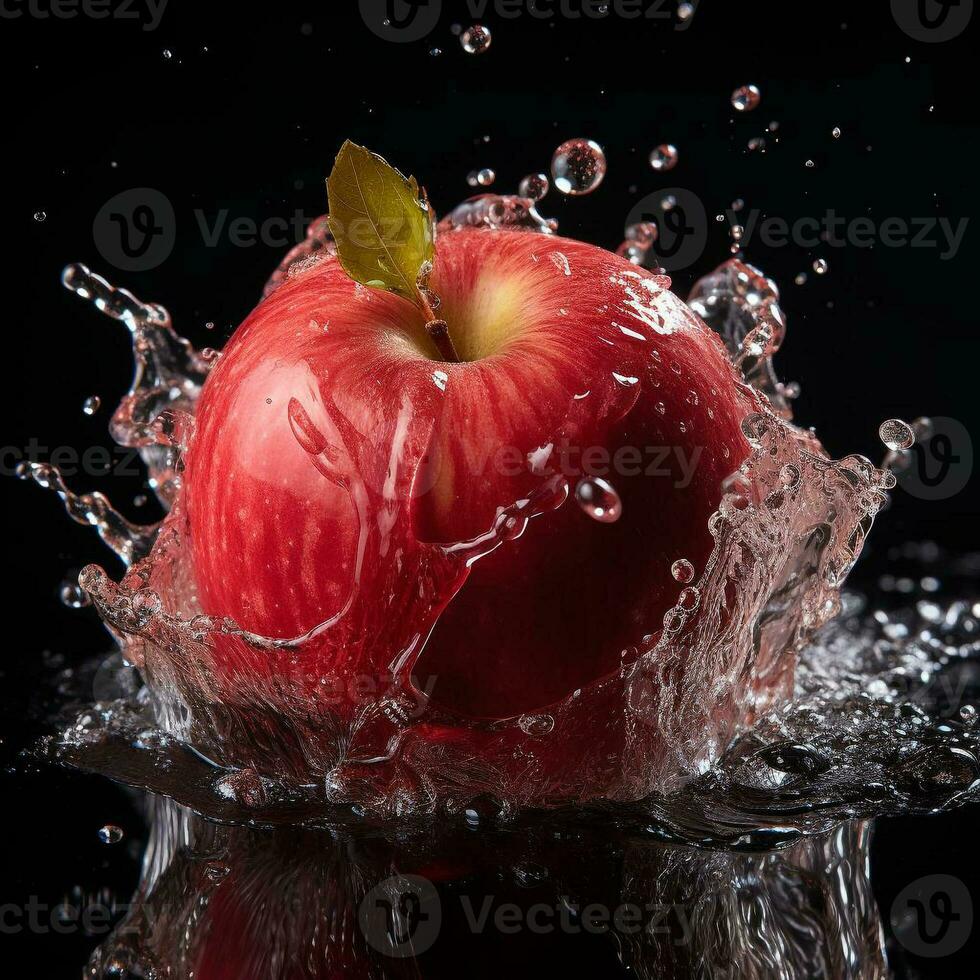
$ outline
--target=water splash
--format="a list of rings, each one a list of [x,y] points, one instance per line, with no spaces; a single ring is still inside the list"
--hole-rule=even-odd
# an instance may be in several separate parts
[[[202,614],[185,556],[186,522],[179,495],[182,453],[193,437],[194,402],[213,362],[175,335],[163,307],[144,304],[79,266],[66,269],[65,284],[131,329],[137,361],[135,384],[112,420],[114,434],[144,453],[156,490],[171,512],[161,525],[138,527],[124,522],[101,496],[74,497],[50,466],[29,474],[59,492],[73,517],[93,525],[131,567],[120,584],[96,567],[85,568],[79,580],[149,688],[137,701],[122,695],[47,743],[46,751],[61,762],[104,771],[227,818],[264,822],[335,819],[346,814],[419,815],[436,809],[462,814],[476,798],[494,798],[502,810],[603,799],[630,804],[622,813],[679,839],[737,844],[762,833],[777,844],[851,813],[885,806],[849,791],[820,796],[829,772],[848,772],[836,761],[835,733],[855,707],[822,677],[824,693],[835,691],[819,721],[789,698],[811,667],[794,676],[797,651],[840,610],[839,588],[853,565],[892,476],[858,455],[831,461],[811,434],[790,425],[787,391],[777,380],[771,361],[785,334],[775,284],[739,260],[731,260],[695,285],[690,306],[718,333],[759,407],[743,424],[752,454],[730,478],[710,526],[715,548],[699,575],[676,560],[677,602],[615,672],[528,716],[478,723],[435,708],[410,675],[426,635],[405,630],[412,623],[431,624],[479,558],[521,536],[535,516],[562,505],[571,490],[564,479],[547,480],[535,493],[500,510],[490,529],[472,540],[429,546],[406,536],[392,546],[402,565],[378,564],[390,580],[369,591],[391,597],[390,636],[367,635],[353,594],[338,614],[299,637],[270,639]],[[465,202],[439,224],[440,235],[475,227],[552,232],[526,198],[486,195]],[[623,288],[654,333],[671,331],[664,316],[695,319],[657,277],[623,272]],[[367,699],[332,698],[350,670],[366,663],[373,643],[392,650],[391,672]],[[325,478],[332,479],[330,436],[295,398],[288,411],[294,434]],[[333,255],[323,224],[315,221],[306,240],[275,273],[266,291]],[[578,745],[570,735],[589,730],[596,717],[604,717],[618,764],[609,766],[610,745]],[[961,764],[972,735],[936,729],[934,735]],[[316,675],[293,670],[313,641],[328,641]],[[892,719],[881,705],[857,738],[870,745]],[[355,455],[358,436],[325,406],[329,424]],[[947,779],[946,806],[972,792],[962,772]],[[233,689],[213,667],[216,651],[235,664]],[[404,584],[417,582],[411,615],[403,615]],[[791,785],[798,805],[790,819],[781,796]],[[517,754],[528,762],[518,778],[505,762]],[[617,511],[608,494],[598,501],[603,518]],[[384,505],[368,496],[357,505],[371,511]],[[914,791],[894,805],[916,806]],[[554,768],[556,744],[568,761]]]

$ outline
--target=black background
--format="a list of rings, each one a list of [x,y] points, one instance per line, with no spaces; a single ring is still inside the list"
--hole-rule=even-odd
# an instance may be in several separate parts
[[[497,170],[496,190],[512,191],[525,173],[547,169],[555,145],[572,136],[592,137],[606,149],[610,171],[597,193],[574,201],[550,193],[540,210],[559,219],[562,232],[615,248],[634,202],[665,187],[687,188],[702,198],[709,216],[709,240],[701,261],[674,276],[679,293],[728,254],[727,226],[712,219],[735,199],[787,220],[835,211],[849,218],[975,217],[978,141],[974,23],[957,39],[934,45],[914,41],[896,25],[887,2],[799,4],[702,1],[685,31],[674,21],[483,16],[494,42],[483,57],[464,54],[450,26],[474,21],[464,5],[447,3],[432,35],[406,45],[381,40],[366,28],[354,2],[251,4],[170,0],[156,31],[126,19],[0,18],[0,66],[3,73],[4,321],[3,447],[23,451],[33,436],[47,447],[111,446],[105,423],[129,383],[130,357],[127,333],[61,289],[58,275],[68,261],[80,261],[171,311],[177,328],[199,345],[219,346],[252,306],[283,248],[204,243],[194,210],[257,220],[325,211],[324,176],[345,137],[367,145],[421,180],[441,213],[469,194],[465,174],[484,165]],[[815,426],[831,452],[881,456],[876,427],[884,417],[949,416],[978,433],[976,300],[977,230],[970,225],[956,257],[943,260],[938,248],[768,248],[752,240],[745,255],[781,284],[790,333],[778,360],[782,377],[801,381],[798,420]],[[93,612],[67,610],[58,601],[59,583],[86,563],[107,560],[93,533],[65,520],[52,496],[8,478],[10,453],[4,456],[6,655],[2,667],[5,748],[13,755],[33,729],[22,718],[36,691],[44,649],[74,662],[109,645]],[[2,891],[22,896],[111,883],[124,896],[135,875],[135,861],[118,850],[107,860],[93,832],[111,819],[140,834],[137,813],[126,795],[98,780],[19,770],[4,776],[10,857]],[[93,218],[111,196],[138,186],[159,189],[174,205],[176,237],[172,253],[157,269],[128,273],[111,267],[93,241]],[[930,821],[892,821],[879,828],[876,869],[883,902],[918,874],[942,870],[962,875],[974,844],[964,833],[976,816],[966,812]],[[864,578],[885,568],[887,544],[928,537],[960,552],[980,547],[974,484],[948,500],[930,504],[900,491],[872,537]],[[133,504],[143,488],[139,477],[78,475],[75,489],[102,489],[132,518],[154,517],[153,506]],[[44,976],[73,975],[87,948],[80,938],[47,937]],[[734,87],[751,82],[762,88],[762,105],[751,114],[734,114],[727,100]],[[659,176],[646,163],[651,147],[667,140],[680,148],[679,167]],[[92,393],[102,398],[102,411],[87,418],[81,404]],[[747,140],[764,134],[766,154],[748,153]],[[812,274],[816,257],[829,260],[828,275]]]

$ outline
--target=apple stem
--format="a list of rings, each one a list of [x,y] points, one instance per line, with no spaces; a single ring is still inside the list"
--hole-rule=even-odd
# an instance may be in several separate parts
[[[460,359],[448,330],[448,326],[445,320],[437,317],[435,310],[440,304],[439,298],[427,287],[427,276],[432,267],[420,275],[418,295],[421,308],[426,321],[426,329],[443,359],[450,362],[459,363]]]
[[[460,363],[460,358],[449,333],[447,324],[444,319],[427,319],[426,328],[428,333],[444,360],[456,363]]]

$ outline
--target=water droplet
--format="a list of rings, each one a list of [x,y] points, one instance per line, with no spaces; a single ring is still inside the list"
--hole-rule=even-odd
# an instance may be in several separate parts
[[[606,158],[602,148],[594,141],[582,138],[576,138],[564,142],[556,149],[552,160],[551,169],[554,185],[561,193],[576,196],[592,193],[602,182],[607,170]]]
[[[893,452],[897,452],[909,449],[915,444],[915,434],[911,426],[899,419],[890,419],[883,422],[879,428],[879,437],[886,447]]]
[[[37,210],[33,216],[35,221],[39,223],[45,221],[47,216],[46,212],[42,210]]]
[[[689,2],[683,2],[679,4],[677,11],[677,17],[681,22],[685,22],[691,18],[695,11],[695,5]]]
[[[470,54],[483,54],[489,49],[492,39],[491,31],[487,27],[478,24],[470,27],[461,33],[460,42],[464,50]]]
[[[976,722],[978,717],[978,712],[976,707],[970,704],[966,704],[961,707],[959,711],[959,715],[962,722],[971,728]]]
[[[679,157],[678,151],[674,145],[667,143],[656,146],[649,156],[649,163],[652,169],[659,172],[665,172],[671,170],[677,165]]]
[[[428,53],[431,57],[440,57],[443,53],[442,49],[438,47],[432,47]]]
[[[658,229],[656,224],[652,222],[641,222],[628,226],[625,230],[625,239],[644,249],[648,249],[656,242],[658,235]]]
[[[671,567],[671,573],[676,582],[683,583],[687,583],[693,580],[695,573],[694,565],[686,559],[681,558],[675,561]]]
[[[732,93],[731,100],[732,107],[741,112],[746,112],[754,110],[760,103],[761,99],[761,93],[758,87],[754,84],[750,84],[737,89]]]
[[[165,60],[172,60],[173,56],[172,49],[166,48],[162,50],[162,55]]]
[[[92,416],[97,412],[101,406],[101,398],[97,395],[92,395],[83,401],[83,411],[85,415]]]
[[[812,170],[815,166],[815,161],[811,159],[807,159],[805,162],[805,167]]]
[[[70,608],[77,609],[84,608],[90,605],[92,600],[87,591],[80,586],[77,581],[67,580],[62,583],[59,592],[60,601],[66,606]]]
[[[825,274],[829,269],[829,264],[827,260],[822,258],[818,258],[813,263],[813,271],[819,275]]]
[[[119,826],[112,824],[107,824],[99,829],[98,834],[99,840],[105,844],[115,844],[121,841],[124,836],[124,831]]]
[[[765,152],[766,142],[763,137],[755,137],[748,140],[747,147],[750,152]]]
[[[539,201],[545,197],[550,187],[550,183],[546,175],[542,173],[536,173],[525,176],[521,181],[519,187],[519,195],[535,202]]]
[[[832,137],[835,139],[839,139],[842,133],[840,127],[835,126],[832,130]]]
[[[587,515],[601,523],[613,523],[620,518],[622,511],[622,504],[617,491],[605,480],[600,478],[586,477],[580,480],[576,487],[575,496],[578,503],[582,509]]]
[[[490,168],[483,168],[475,173],[475,185],[485,187],[490,186],[496,180],[496,174],[494,170]]]
[[[529,735],[536,736],[541,736],[549,734],[553,731],[555,724],[555,720],[551,715],[547,714],[535,715],[534,714],[522,715],[518,720],[518,724],[522,731]]]

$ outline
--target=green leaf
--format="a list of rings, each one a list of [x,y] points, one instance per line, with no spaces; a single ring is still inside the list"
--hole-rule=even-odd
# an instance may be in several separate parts
[[[338,257],[346,273],[357,282],[396,293],[423,307],[424,301],[419,285],[419,277],[426,263],[432,262],[434,235],[432,211],[421,196],[415,177],[407,178],[379,156],[347,140],[340,151],[327,181],[329,204],[329,227],[336,243]]]

